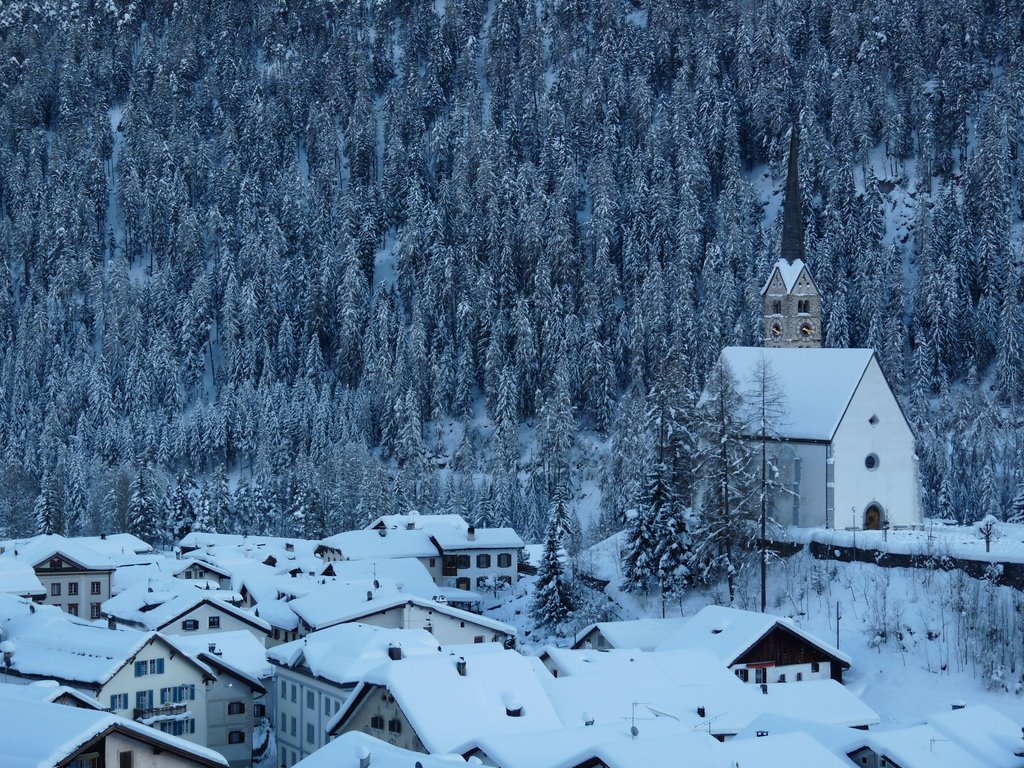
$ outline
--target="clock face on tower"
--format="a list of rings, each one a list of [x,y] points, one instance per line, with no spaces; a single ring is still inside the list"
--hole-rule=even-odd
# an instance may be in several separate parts
[[[773,340],[777,340],[781,338],[783,330],[782,325],[779,321],[774,321],[770,327],[770,335]]]
[[[799,335],[801,339],[808,340],[812,338],[814,333],[813,325],[808,321],[803,321],[799,326]]]

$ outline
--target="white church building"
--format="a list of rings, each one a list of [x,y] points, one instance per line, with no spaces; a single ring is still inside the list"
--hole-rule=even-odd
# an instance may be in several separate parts
[[[918,527],[922,525],[918,465],[915,449],[915,436],[871,349],[822,348],[822,298],[804,261],[804,242],[797,171],[797,142],[795,129],[792,134],[783,221],[781,257],[773,266],[761,291],[764,308],[764,347],[726,347],[719,358],[728,367],[752,417],[760,388],[752,389],[750,382],[764,361],[771,372],[780,401],[777,416],[764,432],[770,435],[769,454],[778,471],[779,487],[773,502],[773,518],[786,526],[871,529]],[[760,420],[745,417],[747,438],[758,439]]]
[[[871,349],[727,347],[720,358],[731,371],[740,391],[756,397],[748,385],[763,359],[772,373],[782,394],[778,417],[769,426],[769,453],[778,470],[779,491],[773,502],[773,517],[779,524],[806,527],[878,529],[883,527],[906,528],[922,525],[915,437]],[[748,419],[750,439],[757,439],[758,420]]]

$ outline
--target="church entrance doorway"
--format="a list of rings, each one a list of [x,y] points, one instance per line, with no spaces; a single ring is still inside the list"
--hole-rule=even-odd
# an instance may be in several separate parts
[[[882,514],[881,509],[875,504],[871,504],[865,512],[864,521],[864,530],[881,530]]]

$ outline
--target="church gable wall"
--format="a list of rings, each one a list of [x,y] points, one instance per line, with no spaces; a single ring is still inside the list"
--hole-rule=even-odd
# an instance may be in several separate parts
[[[833,439],[832,447],[835,490],[835,524],[836,528],[865,527],[865,511],[873,504],[879,505],[890,525],[897,527],[907,527],[921,524],[918,488],[918,471],[913,434],[876,360],[872,358]]]

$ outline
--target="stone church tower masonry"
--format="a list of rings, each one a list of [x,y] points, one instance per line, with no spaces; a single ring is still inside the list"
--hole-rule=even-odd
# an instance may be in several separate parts
[[[822,311],[820,294],[804,261],[804,235],[798,174],[798,143],[797,128],[795,123],[791,135],[788,169],[783,213],[782,256],[773,267],[761,292],[764,302],[764,346],[774,348],[820,348],[822,344],[821,318]]]

